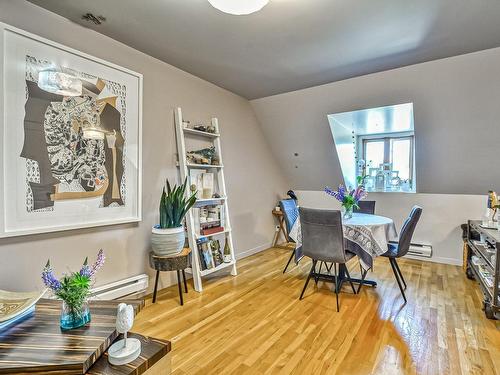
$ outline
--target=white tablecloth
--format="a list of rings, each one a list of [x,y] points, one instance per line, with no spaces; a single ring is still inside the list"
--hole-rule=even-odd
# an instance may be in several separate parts
[[[352,218],[343,221],[343,227],[344,237],[348,240],[347,249],[360,257],[360,263],[365,270],[372,267],[374,259],[388,250],[388,242],[397,239],[397,232],[393,220],[382,216],[358,213],[354,213]],[[290,238],[296,242],[297,258],[300,258],[300,254],[302,245],[302,236],[300,222],[300,216],[295,222],[289,234]]]

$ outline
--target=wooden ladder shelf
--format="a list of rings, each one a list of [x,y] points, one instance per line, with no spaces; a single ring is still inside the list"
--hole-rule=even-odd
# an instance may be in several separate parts
[[[196,168],[208,169],[214,173],[218,188],[221,198],[198,199],[194,207],[201,207],[205,205],[213,205],[216,200],[223,210],[224,224],[224,231],[205,236],[197,234],[195,224],[193,209],[189,210],[186,216],[187,237],[191,250],[191,268],[186,270],[193,275],[195,291],[202,292],[202,277],[229,267],[231,267],[231,275],[237,275],[236,261],[232,237],[227,195],[221,149],[219,126],[217,118],[212,118],[211,124],[215,129],[215,133],[209,133],[184,127],[183,117],[181,108],[175,109],[175,123],[177,143],[178,159],[178,167],[180,172],[180,176],[182,181],[190,176],[190,170]],[[223,263],[213,268],[202,270],[201,261],[198,250],[197,240],[204,237],[215,238],[225,236],[225,240],[229,242],[231,253],[231,262]],[[219,165],[203,165],[188,163],[187,158],[186,141],[186,137],[203,138],[213,145],[219,158]],[[190,194],[189,190],[186,194]]]

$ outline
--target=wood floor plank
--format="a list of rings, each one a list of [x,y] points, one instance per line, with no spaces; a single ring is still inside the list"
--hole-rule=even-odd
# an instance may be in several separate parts
[[[486,319],[481,309],[481,295],[475,282],[467,279],[460,267],[403,259],[398,262],[408,284],[406,292],[409,302],[405,305],[387,259],[376,259],[374,270],[368,277],[378,282],[377,288],[363,287],[359,295],[354,295],[348,285],[344,285],[340,298],[340,313],[336,312],[335,296],[330,283],[320,282],[315,286],[311,280],[302,302],[298,298],[310,268],[310,261],[304,260],[297,266],[292,265],[286,274],[281,273],[290,253],[287,249],[273,248],[244,259],[238,262],[238,276],[234,277],[223,273],[204,280],[204,293],[195,293],[191,285],[183,307],[178,304],[177,285],[160,291],[155,305],[148,300],[134,327],[135,332],[172,341],[172,367],[174,375],[197,374],[390,374],[500,374],[500,322]],[[360,273],[356,260],[348,263],[353,277]]]

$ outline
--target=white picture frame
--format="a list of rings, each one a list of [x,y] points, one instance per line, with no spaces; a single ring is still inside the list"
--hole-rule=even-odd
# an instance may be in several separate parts
[[[143,78],[141,74],[0,22],[0,71],[2,75],[0,82],[0,175],[0,238],[127,223],[142,221],[142,102]],[[47,170],[57,171],[54,154],[48,151],[49,168],[20,155],[21,151],[25,152],[26,144],[27,102],[34,89],[27,89],[38,85],[27,78],[35,75],[28,72],[41,63],[48,63],[77,72],[81,80],[100,90],[94,97],[95,101],[111,107],[113,124],[117,126],[121,141],[118,155],[113,143],[106,136],[98,148],[95,144],[92,148],[100,150],[100,157],[83,157],[90,164],[87,168],[100,175],[87,174],[83,181],[83,174],[67,173],[68,179],[54,184],[55,193],[36,192],[37,196],[49,197],[52,203],[36,203],[33,184],[44,185],[37,179],[42,173],[47,176]],[[77,128],[72,135],[71,150],[79,149],[80,156],[88,143],[88,138],[78,138],[82,128]],[[85,195],[91,187],[91,183],[84,185],[85,190],[81,190],[78,181],[95,182],[97,194],[111,191],[109,183],[113,180],[113,199],[108,197],[109,193],[98,195]],[[47,135],[51,125],[46,111],[37,131]],[[113,168],[109,168],[111,157],[102,156],[112,151]],[[83,197],[63,193],[78,191]],[[81,157],[69,156],[69,160],[77,159]],[[63,119],[71,118],[71,111]],[[59,120],[63,125],[69,121]],[[91,168],[95,163],[100,168]],[[73,184],[76,180],[76,191]]]

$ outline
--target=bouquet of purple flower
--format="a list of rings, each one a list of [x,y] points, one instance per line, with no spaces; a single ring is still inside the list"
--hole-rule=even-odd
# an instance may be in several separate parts
[[[71,319],[71,325],[75,322],[79,321],[84,312],[90,292],[91,287],[95,277],[96,272],[101,268],[105,260],[105,256],[102,248],[98,253],[95,263],[91,265],[88,264],[88,258],[86,258],[81,268],[78,272],[74,272],[62,276],[60,280],[55,277],[54,273],[49,260],[42,271],[42,279],[44,284],[53,292],[55,296],[63,301]],[[88,318],[90,320],[90,315],[87,310]],[[60,325],[63,326],[63,321]]]
[[[343,185],[339,185],[338,191],[333,190],[328,187],[324,189],[327,194],[335,197],[338,201],[342,203],[342,207],[346,210],[345,211],[344,217],[351,217],[352,215],[353,208],[359,208],[358,204],[360,200],[364,199],[368,195],[363,185],[358,185],[357,189],[347,190]]]

